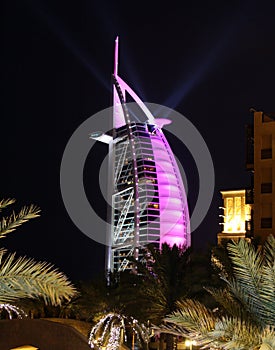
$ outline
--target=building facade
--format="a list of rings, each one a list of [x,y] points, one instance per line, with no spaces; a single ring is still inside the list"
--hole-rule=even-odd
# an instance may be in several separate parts
[[[115,61],[113,79],[113,127],[111,136],[107,137],[109,146],[109,175],[111,179],[109,189],[109,198],[112,205],[110,218],[111,222],[109,235],[109,244],[106,256],[106,269],[121,271],[132,268],[132,263],[128,261],[130,256],[140,260],[143,255],[143,248],[151,242],[159,249],[163,243],[168,243],[171,247],[175,244],[184,248],[190,247],[190,234],[189,215],[186,195],[179,169],[172,151],[162,130],[163,125],[170,123],[170,120],[155,118],[147,107],[118,74],[118,38],[115,48]]]
[[[275,116],[260,111],[250,110],[253,114],[253,125],[248,126],[247,149],[247,157],[246,168],[252,172],[253,176],[252,186],[254,194],[253,213],[253,229],[254,237],[259,237],[264,241],[269,234],[275,234],[275,151]]]
[[[223,206],[224,214],[219,215],[223,218],[223,231],[218,234],[218,244],[227,239],[249,238],[254,237],[262,242],[271,234],[275,235],[275,115],[269,114],[251,109],[253,116],[253,124],[246,126],[246,169],[251,172],[251,187],[243,190],[221,191],[223,202]]]

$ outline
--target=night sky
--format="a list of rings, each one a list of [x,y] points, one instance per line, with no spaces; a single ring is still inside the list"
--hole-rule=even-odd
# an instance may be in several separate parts
[[[26,224],[2,241],[2,245],[13,251],[41,260],[52,262],[74,280],[92,277],[104,268],[104,248],[87,237],[74,226],[65,209],[60,192],[59,181],[60,162],[67,142],[77,127],[90,116],[111,105],[111,77],[113,66],[113,53],[115,36],[120,36],[120,76],[146,101],[164,105],[176,109],[191,121],[200,132],[208,146],[213,159],[216,176],[216,189],[208,215],[198,229],[192,233],[193,246],[196,250],[215,244],[220,212],[218,206],[222,204],[218,190],[243,187],[249,185],[249,175],[245,171],[245,124],[252,122],[251,107],[268,112],[275,112],[274,84],[275,80],[275,1],[203,1],[161,2],[73,1],[6,1],[4,8],[4,37],[2,41],[2,73],[3,103],[1,121],[1,198],[13,197],[17,199],[18,206],[33,203],[41,207],[42,217]],[[104,202],[100,197],[94,170],[98,169],[107,151],[106,146],[98,145],[87,160],[84,175],[85,185],[91,201],[100,215],[104,216]],[[183,146],[174,140],[173,149],[182,162],[188,177],[190,209],[194,207],[198,186],[192,161]]]

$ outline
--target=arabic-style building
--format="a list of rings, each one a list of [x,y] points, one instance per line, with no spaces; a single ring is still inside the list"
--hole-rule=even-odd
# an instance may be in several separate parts
[[[251,187],[240,190],[235,190],[221,191],[223,199],[223,214],[219,215],[224,218],[221,224],[223,228],[222,232],[218,233],[218,243],[220,244],[231,239],[237,240],[242,237],[247,239],[256,238],[263,243],[270,234],[275,235],[275,193],[274,189],[275,177],[275,163],[274,159],[275,149],[275,114],[255,110],[253,108],[249,111],[253,113],[253,123],[246,126],[246,170],[251,171]]]

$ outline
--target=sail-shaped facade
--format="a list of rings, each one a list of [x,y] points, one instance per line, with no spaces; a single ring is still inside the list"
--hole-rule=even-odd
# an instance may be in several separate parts
[[[112,138],[109,142],[109,195],[112,206],[110,218],[111,222],[109,236],[109,245],[106,257],[106,269],[119,271],[132,268],[128,258],[132,256],[138,259],[142,256],[142,249],[148,244],[153,242],[158,248],[165,242],[172,246],[176,244],[185,248],[190,246],[190,236],[189,215],[186,194],[179,169],[172,151],[162,130],[164,124],[171,123],[166,119],[155,118],[147,107],[136,94],[118,75],[118,37],[115,46],[115,64],[113,78],[113,121]],[[137,114],[143,116],[137,119]]]

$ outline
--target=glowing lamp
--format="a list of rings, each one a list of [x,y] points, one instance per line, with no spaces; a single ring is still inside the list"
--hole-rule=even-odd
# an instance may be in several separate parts
[[[21,349],[24,350],[22,349],[27,350],[39,350],[39,348],[29,345],[23,345],[15,348],[9,349],[12,350],[19,350]]]
[[[185,346],[189,346],[189,349],[192,350],[193,345],[196,345],[196,341],[194,340],[186,340],[185,342]]]

